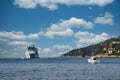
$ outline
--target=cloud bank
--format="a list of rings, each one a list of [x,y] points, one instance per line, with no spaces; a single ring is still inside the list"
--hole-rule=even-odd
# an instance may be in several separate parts
[[[112,37],[106,33],[102,33],[98,35],[97,34],[86,32],[88,31],[82,32],[80,31],[76,33],[75,36],[77,39],[78,37],[77,46],[78,47],[83,47],[95,44],[102,42]]]
[[[110,13],[107,12],[103,15],[105,16],[98,17],[94,19],[94,23],[102,24],[113,25],[114,23],[114,19],[113,21],[114,16]]]
[[[86,21],[86,20],[73,17],[67,20],[64,20],[58,23],[54,24],[52,24],[49,28],[48,27],[46,32],[43,32],[43,34],[41,34],[49,38],[64,37],[70,37],[74,34],[74,30],[73,32],[72,28],[81,28],[90,29],[94,27],[92,26],[94,26],[92,22]]]
[[[0,44],[1,52],[0,56],[1,54],[3,58],[4,56],[7,57],[15,57],[26,56],[24,55],[26,47],[30,44],[32,44],[32,42],[28,42],[27,40],[32,39],[28,36],[30,35],[25,35],[24,32],[20,31],[10,31],[12,32],[4,31],[0,31]]]
[[[14,5],[18,5],[20,8],[31,9],[36,8],[37,5],[41,5],[39,6],[47,8],[50,10],[54,10],[58,9],[59,5],[59,4],[63,4],[68,6],[79,5],[93,5],[102,7],[112,3],[114,0],[14,0],[13,4],[14,2]]]

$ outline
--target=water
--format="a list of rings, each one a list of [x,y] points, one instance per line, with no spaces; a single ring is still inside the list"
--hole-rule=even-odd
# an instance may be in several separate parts
[[[87,58],[41,58],[39,59],[29,59],[31,60],[23,59],[0,59],[0,80],[120,80],[120,58],[102,58],[100,59],[101,63],[97,64],[91,64],[87,62]]]

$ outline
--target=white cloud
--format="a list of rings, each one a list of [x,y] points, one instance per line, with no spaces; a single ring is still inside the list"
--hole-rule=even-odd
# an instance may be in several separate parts
[[[113,25],[114,23],[113,17],[115,17],[113,15],[107,12],[107,13],[104,14],[104,16],[98,17],[94,19],[94,23],[104,24]]]
[[[0,49],[0,54],[1,56],[5,54],[8,54],[8,51],[6,50]]]
[[[54,38],[58,37],[56,38],[61,37],[69,37],[73,35],[74,32],[70,29],[68,27],[67,29],[59,30],[55,30],[51,31],[53,30],[49,30],[43,35],[49,38]]]
[[[33,33],[35,34],[30,34],[29,33],[28,38],[33,39],[39,39],[39,35],[40,37],[39,33]]]
[[[2,42],[6,41],[15,40],[20,41],[24,41],[28,39],[39,39],[40,35],[44,33],[39,32],[41,33],[32,33],[27,35],[23,35],[25,34],[21,31],[17,31],[19,32],[15,31],[8,32],[6,31],[0,31],[0,41],[4,41]]]
[[[110,38],[112,36],[107,35],[109,34],[103,33],[99,35],[97,35],[93,33],[85,32],[80,32],[80,31],[74,35],[76,36],[74,37],[78,38],[77,45],[77,47],[84,47],[89,45],[96,44],[100,42],[102,42]]]
[[[26,36],[22,33],[24,32],[18,32],[14,31],[10,32],[5,31],[1,31],[0,34],[0,39],[13,40],[25,40],[26,38]]]
[[[12,3],[14,3],[14,5],[18,5],[19,7],[27,9],[34,8],[38,5],[35,3],[35,0],[16,0]]]
[[[59,26],[65,28],[70,28],[74,27],[78,28],[83,27],[87,29],[89,29],[93,27],[93,26],[92,22],[87,21],[89,22],[86,21],[86,20],[73,17],[68,20],[63,21],[60,23],[56,24],[56,26]]]
[[[56,3],[59,1],[55,0],[35,0],[36,4],[37,4],[43,7],[49,8],[50,10],[54,10],[58,9],[58,5]]]
[[[53,54],[51,49],[49,48],[38,48],[39,52],[38,52],[40,57],[51,57]]]
[[[49,48],[44,48],[43,51],[45,53],[50,53],[51,51],[51,49]]]
[[[58,49],[62,50],[61,49],[71,50],[73,48],[71,46],[67,45],[54,45],[53,48]]]
[[[41,48],[39,47],[38,49],[40,53],[46,54],[44,53],[50,53],[51,51],[51,49],[49,48]]]
[[[9,40],[5,39],[0,38],[0,42],[9,42],[7,41]]]
[[[16,48],[9,50],[10,49],[5,50],[7,49],[0,49],[0,58],[17,58],[24,57],[25,56],[24,52],[25,54],[25,49],[21,49],[20,47],[14,47]]]
[[[108,0],[110,1],[106,0],[98,0],[100,1],[96,0],[58,0],[61,4],[72,5],[91,5],[104,6],[113,2],[115,0]]]
[[[0,49],[0,58],[5,58],[9,55],[11,55],[11,51],[6,50],[2,49]]]
[[[23,32],[19,31],[13,31],[9,32],[5,31],[0,31],[0,48],[1,50],[0,54],[1,52],[0,57],[2,54],[3,57],[7,56],[5,57],[21,57],[22,56],[23,57],[25,51],[25,47],[26,47],[30,44],[32,44],[32,42],[28,42],[28,39],[31,40],[34,38],[36,38],[33,33],[32,38],[31,36],[30,38],[31,34],[29,36],[25,35],[24,34]]]
[[[13,41],[8,43],[10,44],[8,45],[17,46],[27,46],[28,44],[28,42],[24,41]]]
[[[69,45],[54,45],[53,47],[56,51],[57,55],[56,53],[56,56],[60,56],[62,54],[66,53],[71,50],[74,49]]]
[[[51,10],[55,10],[58,9],[59,4],[64,4],[69,6],[74,5],[94,5],[102,7],[113,2],[115,0],[14,0],[13,4],[14,3],[16,5],[17,5],[22,8],[28,8],[26,9],[30,8],[34,8],[38,5],[43,6],[41,7],[45,7]]]
[[[72,49],[72,47],[68,45],[53,45],[53,47],[51,48],[38,48],[39,52],[39,56],[42,57],[56,57],[60,56],[60,54],[66,53],[68,51]]]
[[[79,38],[84,38],[82,39],[87,38],[94,38],[96,35],[94,33],[90,33],[86,31],[84,32],[79,31],[79,33],[78,31],[75,35],[75,37],[81,39]]]
[[[88,22],[83,19],[75,18],[73,17],[68,20],[62,20],[61,22],[54,24],[52,24],[48,29],[47,27],[47,31],[42,34],[43,35],[49,38],[62,37],[71,37],[74,33],[72,29],[70,28],[81,28],[82,27],[86,29],[89,29],[93,27],[93,23],[92,22]]]

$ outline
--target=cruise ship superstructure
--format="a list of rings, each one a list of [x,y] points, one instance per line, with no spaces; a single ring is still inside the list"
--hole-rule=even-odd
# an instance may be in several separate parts
[[[28,46],[25,54],[27,59],[28,57],[29,59],[32,58],[39,58],[38,51],[38,49],[34,46],[36,45],[32,45]]]

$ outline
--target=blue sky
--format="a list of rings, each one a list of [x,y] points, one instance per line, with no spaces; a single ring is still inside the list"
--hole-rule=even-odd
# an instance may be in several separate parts
[[[35,44],[39,49],[39,53],[40,57],[57,57],[62,54],[66,52],[75,48],[85,47],[86,46],[99,43],[100,42],[104,41],[112,37],[115,37],[120,36],[120,14],[119,10],[120,6],[120,1],[118,0],[66,0],[0,0],[0,57],[3,58],[23,57],[26,55],[24,55],[26,48],[29,44]]]

